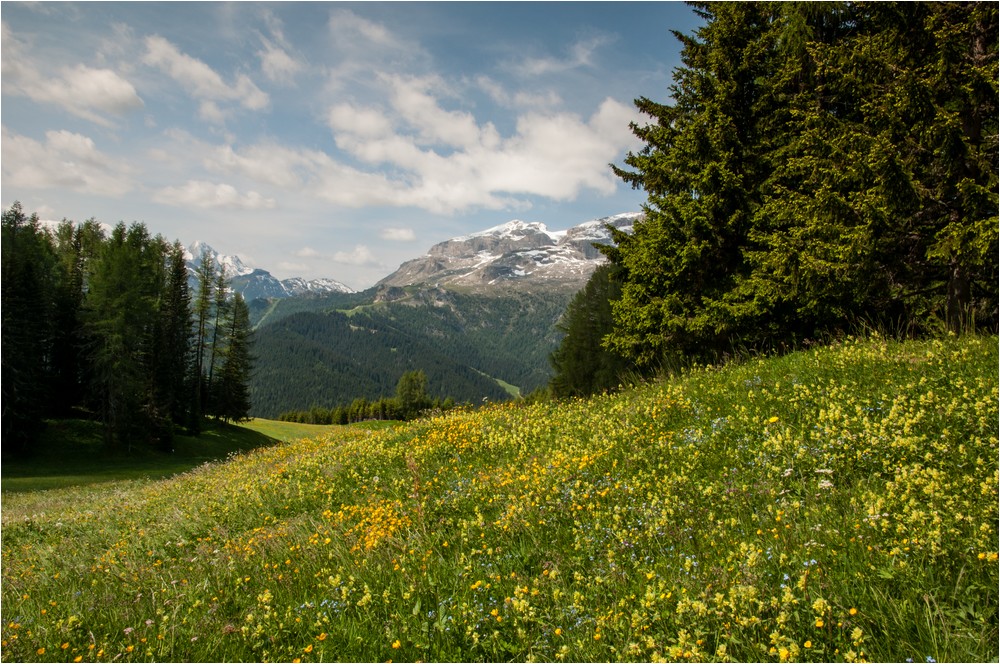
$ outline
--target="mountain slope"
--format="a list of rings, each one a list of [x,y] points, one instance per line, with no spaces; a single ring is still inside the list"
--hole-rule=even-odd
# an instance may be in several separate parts
[[[630,213],[589,221],[564,231],[549,231],[542,223],[515,220],[493,228],[452,239],[433,246],[424,257],[408,261],[374,287],[362,293],[324,292],[251,303],[259,368],[252,382],[253,415],[271,418],[285,411],[349,403],[357,397],[391,396],[400,375],[410,369],[424,369],[432,394],[465,402],[509,398],[505,384],[524,394],[547,384],[551,375],[549,357],[563,335],[556,326],[569,301],[605,259],[592,244],[611,242],[606,223],[627,230],[641,215]]]
[[[455,359],[456,349],[444,344],[436,344],[432,338],[400,329],[383,321],[374,321],[362,315],[350,317],[340,313],[323,314],[298,313],[257,331],[257,346],[266,345],[271,351],[259,357],[251,387],[253,414],[260,417],[274,417],[284,411],[306,409],[314,405],[331,406],[349,403],[357,398],[373,399],[393,395],[400,376],[407,371],[420,369],[428,376],[428,392],[433,396],[456,396],[467,401],[473,394],[479,399],[501,400],[509,398],[502,386],[484,374]]]
[[[583,286],[590,275],[605,258],[593,247],[593,243],[610,243],[610,234],[605,228],[606,224],[625,230],[630,228],[642,213],[625,213],[584,223],[564,231],[549,231],[543,223],[515,220],[484,231],[451,239],[435,245],[422,257],[403,263],[398,270],[378,283],[380,287],[419,285],[432,285],[478,292],[488,292],[499,288],[525,290],[539,289],[576,291]]]
[[[565,295],[513,293],[503,298],[438,290],[422,290],[406,295],[406,299],[390,302],[367,300],[333,312],[298,311],[258,326],[256,333],[257,368],[250,384],[254,416],[273,417],[287,410],[351,403],[356,397],[374,398],[393,395],[398,378],[407,370],[422,369],[428,376],[428,391],[434,396],[450,396],[461,402],[508,399],[510,395],[501,383],[508,383],[526,393],[549,382],[548,355],[559,339],[555,325],[566,306]]]

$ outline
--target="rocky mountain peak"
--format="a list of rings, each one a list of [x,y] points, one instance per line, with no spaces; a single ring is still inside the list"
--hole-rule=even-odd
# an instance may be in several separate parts
[[[482,231],[450,239],[433,246],[425,256],[403,263],[397,271],[379,282],[379,286],[444,285],[473,290],[487,290],[500,284],[512,288],[579,289],[604,258],[592,244],[611,242],[606,223],[627,230],[642,213],[625,213],[586,222],[563,231],[551,231],[542,223],[516,220]]]
[[[283,298],[307,294],[319,294],[329,292],[353,293],[349,287],[333,279],[306,280],[296,277],[283,280],[279,280],[266,270],[254,267],[241,257],[221,254],[204,242],[196,241],[186,249],[185,258],[192,287],[197,288],[197,270],[205,256],[214,262],[217,270],[225,266],[225,273],[233,290],[240,293],[247,302],[258,299]]]

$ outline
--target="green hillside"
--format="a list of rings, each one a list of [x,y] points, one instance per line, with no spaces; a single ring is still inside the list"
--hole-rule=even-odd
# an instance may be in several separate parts
[[[349,428],[246,453],[168,480],[3,496],[2,661],[621,661],[990,661],[998,652],[998,339],[969,337],[927,342],[847,341],[779,358],[698,370],[611,396],[525,406],[509,403],[377,431]]]
[[[525,393],[547,384],[551,373],[548,357],[560,337],[555,326],[571,295],[564,293],[512,293],[502,296],[486,296],[449,291],[412,289],[402,301],[376,302],[374,292],[363,298],[345,295],[281,300],[267,313],[258,302],[255,309],[259,322],[255,337],[256,371],[251,380],[252,413],[258,417],[275,417],[285,411],[350,404],[356,398],[374,399],[392,395],[400,376],[406,371],[423,370],[428,377],[428,390],[432,396],[476,403],[508,399],[513,385]]]

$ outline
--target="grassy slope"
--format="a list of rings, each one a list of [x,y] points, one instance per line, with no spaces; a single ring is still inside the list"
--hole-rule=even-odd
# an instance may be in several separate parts
[[[3,497],[3,661],[20,660],[464,660],[861,660],[992,660],[997,654],[998,523],[997,338],[914,343],[856,342],[718,370],[704,370],[614,396],[526,407],[507,405],[379,431],[346,428],[322,437],[257,450],[171,480]]]

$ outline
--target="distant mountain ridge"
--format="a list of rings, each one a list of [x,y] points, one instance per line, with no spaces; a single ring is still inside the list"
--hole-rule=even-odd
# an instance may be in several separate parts
[[[543,288],[558,290],[578,290],[605,259],[592,244],[612,242],[607,225],[628,231],[643,213],[625,213],[584,222],[565,231],[549,231],[543,223],[514,220],[486,230],[453,238],[435,245],[423,256],[403,263],[395,272],[378,282],[377,287],[381,289],[419,285],[435,287],[449,287],[478,292],[486,292],[499,286],[518,289]]]
[[[307,280],[297,277],[279,280],[266,270],[250,266],[238,256],[222,254],[203,242],[197,241],[187,247],[185,257],[192,285],[197,285],[197,269],[201,266],[203,256],[207,256],[215,263],[217,270],[224,267],[232,289],[240,293],[247,302],[259,299],[287,298],[312,293],[353,293],[352,289],[334,279],[324,278],[313,280]]]

